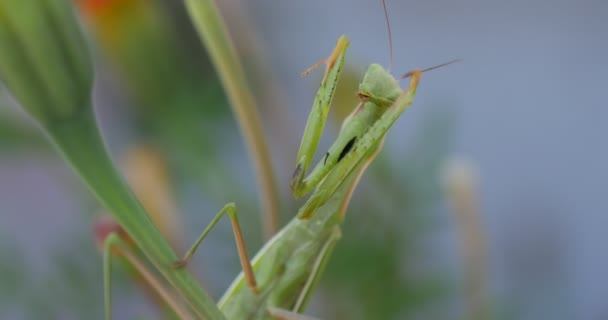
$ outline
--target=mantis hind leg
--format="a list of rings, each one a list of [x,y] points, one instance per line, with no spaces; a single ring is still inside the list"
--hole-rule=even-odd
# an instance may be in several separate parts
[[[192,246],[186,253],[183,258],[172,265],[172,268],[180,268],[186,265],[204,239],[213,228],[226,213],[229,216],[233,230],[239,258],[243,271],[248,287],[257,295],[259,291],[253,270],[250,261],[243,236],[238,219],[235,203],[229,203],[219,212],[216,215],[202,233]]]
[[[181,300],[156,277],[139,258],[117,232],[111,232],[105,238],[103,245],[103,264],[104,286],[104,300],[105,320],[111,320],[111,314],[112,305],[111,294],[111,280],[112,256],[116,255],[126,259],[135,269],[147,284],[158,296],[174,314],[181,319],[190,320],[194,319]]]

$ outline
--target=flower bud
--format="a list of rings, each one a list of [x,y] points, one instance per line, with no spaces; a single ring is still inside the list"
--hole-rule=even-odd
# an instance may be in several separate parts
[[[51,122],[71,117],[83,108],[90,108],[90,94],[93,75],[89,54],[71,6],[66,0],[27,1],[19,0],[0,0],[0,75],[5,84],[22,107],[44,126]]]

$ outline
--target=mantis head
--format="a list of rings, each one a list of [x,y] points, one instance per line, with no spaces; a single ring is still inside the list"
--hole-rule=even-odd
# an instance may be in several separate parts
[[[368,68],[362,81],[359,87],[359,91],[358,96],[363,99],[368,99],[375,102],[383,102],[382,104],[388,103],[390,105],[402,92],[398,82],[388,71],[378,64],[371,64]]]

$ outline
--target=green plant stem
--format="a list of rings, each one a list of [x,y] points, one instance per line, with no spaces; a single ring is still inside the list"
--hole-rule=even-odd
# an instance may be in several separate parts
[[[145,211],[117,171],[107,153],[99,133],[91,108],[84,108],[83,112],[75,115],[71,118],[51,122],[45,126],[47,131],[62,154],[106,208],[112,213],[114,217],[162,274],[176,289],[190,305],[195,313],[204,319],[219,320],[226,319],[209,296],[202,288],[196,279],[185,269],[171,269],[170,265],[177,261],[177,257],[165,239],[154,225]]]
[[[222,82],[234,113],[254,164],[262,206],[261,210],[264,223],[264,233],[267,240],[278,230],[280,209],[278,188],[274,176],[269,152],[254,98],[246,80],[245,73],[224,23],[215,4],[212,0],[186,0],[188,11],[210,56]]]

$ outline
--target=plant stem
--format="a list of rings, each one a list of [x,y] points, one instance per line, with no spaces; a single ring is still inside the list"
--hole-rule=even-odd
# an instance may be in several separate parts
[[[254,164],[261,201],[261,210],[264,223],[264,233],[267,240],[279,229],[279,195],[270,160],[270,155],[253,95],[248,85],[242,65],[223,21],[215,4],[212,0],[185,0],[190,15],[221,79],[243,137],[245,139],[249,154]]]
[[[75,115],[71,118],[51,122],[45,126],[52,139],[66,160],[85,182],[90,189],[110,212],[161,273],[176,289],[190,305],[195,313],[202,318],[214,320],[224,320],[224,316],[198,282],[186,269],[171,269],[170,265],[179,259],[150,219],[148,215],[115,168],[104,146],[93,115],[92,108],[85,108],[82,112]]]

